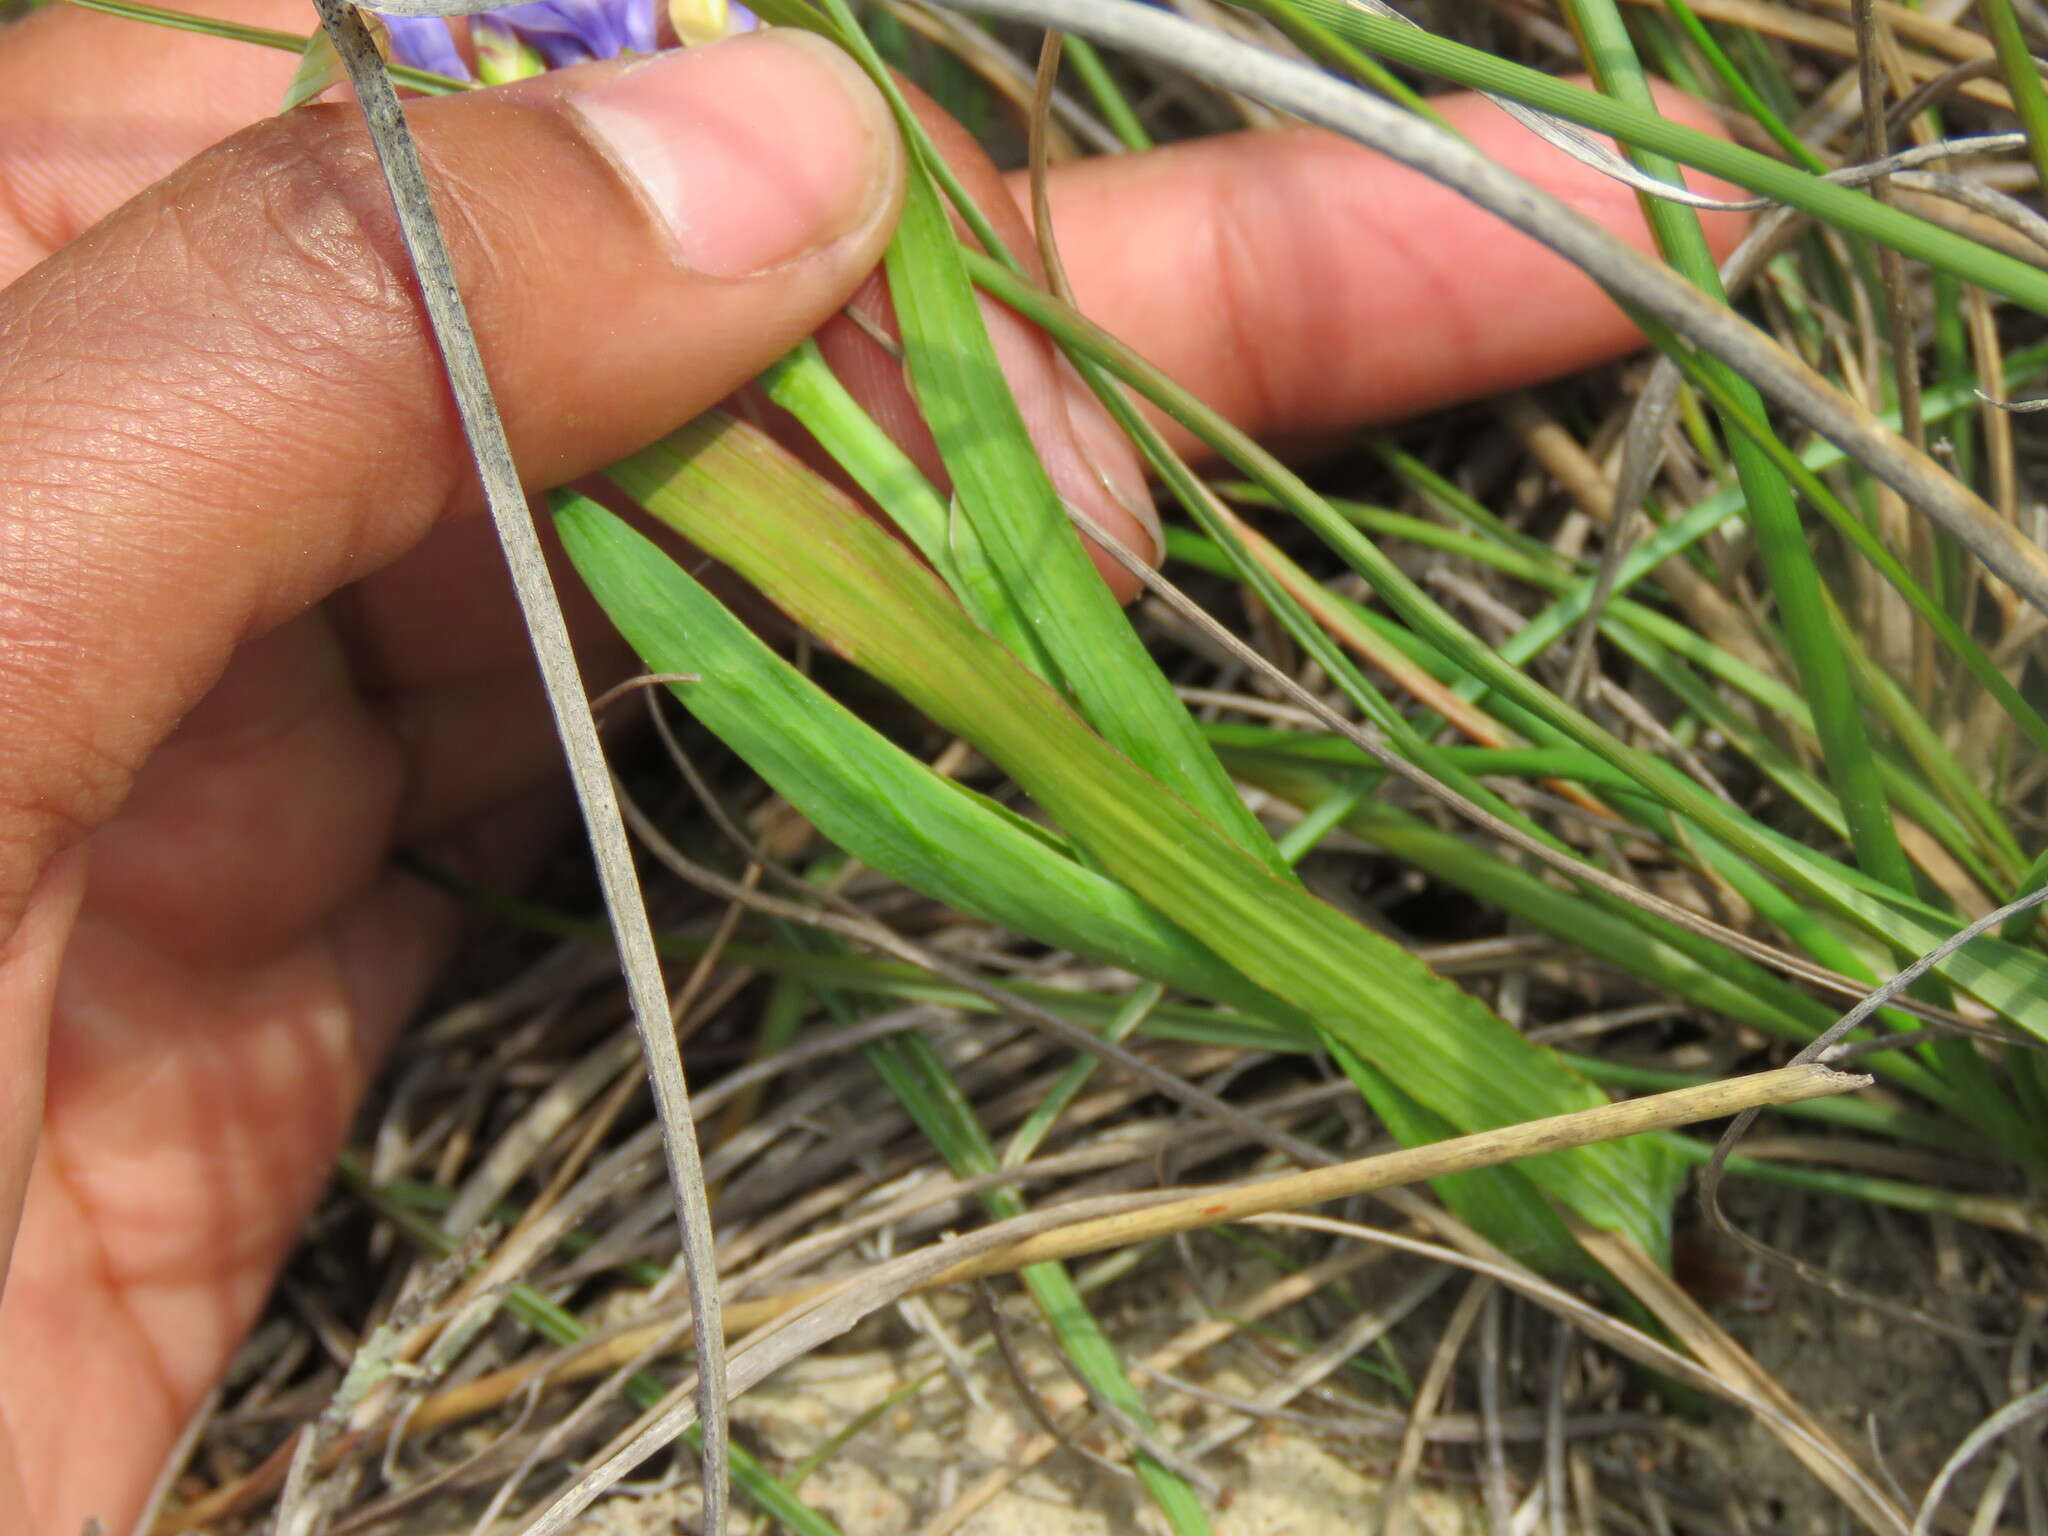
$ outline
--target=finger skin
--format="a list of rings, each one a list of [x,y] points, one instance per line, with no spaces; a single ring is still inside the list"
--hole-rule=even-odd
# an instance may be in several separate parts
[[[220,139],[276,111],[297,64],[290,53],[175,31],[58,4],[8,27],[0,52],[0,285],[10,281],[108,212]],[[306,0],[204,0],[186,8],[243,24],[305,34],[316,19]]]
[[[0,55],[0,96],[19,116],[21,128],[0,141],[0,235],[0,282],[61,245],[107,207],[141,190],[220,136],[272,110],[292,72],[289,56],[65,9],[32,20]],[[1154,542],[1129,508],[1149,517],[1150,503],[1139,458],[1091,399],[1075,389],[1043,335],[997,305],[986,305],[995,342],[1030,432],[1060,493],[1109,530],[1143,551]],[[895,364],[884,356],[860,357],[866,338],[843,324],[826,331],[828,355],[851,354],[861,365],[854,384],[878,417],[934,478],[943,483],[943,469]],[[1020,252],[1031,252],[1025,226],[1011,210],[997,175],[980,146],[909,86],[956,167]],[[310,14],[299,0],[217,0],[204,8],[238,22],[280,29],[303,29]],[[87,58],[98,77],[118,83],[123,105],[117,114],[83,108],[74,73]],[[1135,596],[1136,581],[1105,555],[1097,563],[1121,598]],[[887,326],[893,323],[880,281],[863,303]],[[1070,407],[1086,417],[1082,436],[1070,418]],[[207,79],[206,91],[192,88],[194,75]]]
[[[1057,494],[1122,543],[1147,557],[1156,556],[1156,523],[1141,457],[1065,362],[1046,334],[1006,307],[983,296],[981,310],[1006,382]],[[870,330],[901,336],[887,282],[878,273],[849,304],[867,323],[837,317],[818,334],[822,355],[874,418],[940,488],[950,489],[939,450],[921,414],[903,363],[877,343]],[[1039,272],[1037,251],[992,162],[974,138],[913,86],[904,89],[930,136],[1005,244],[1035,274]],[[1140,584],[1110,554],[1091,548],[1098,570],[1121,601],[1135,597]]]
[[[1055,233],[1082,311],[1251,434],[1306,437],[1408,415],[1573,372],[1639,348],[1643,338],[1597,286],[1562,259],[1440,185],[1355,144],[1316,129],[1296,128],[1204,139],[1140,156],[1096,157],[1062,169],[1050,188]],[[1631,189],[1552,148],[1482,97],[1453,94],[1433,104],[1481,149],[1649,252],[1654,244]],[[1748,224],[1745,214],[1704,214],[1703,223],[1717,257],[1731,253]],[[1718,131],[1709,109],[1669,87],[1658,87],[1662,110],[1691,126]],[[1692,172],[1688,185],[1709,195],[1740,198],[1741,191]],[[1028,183],[1013,175],[1011,190],[1028,215]],[[1188,433],[1161,420],[1176,446],[1193,447]]]
[[[0,485],[11,487],[0,603],[10,641],[43,661],[0,673],[0,712],[19,723],[0,747],[0,933],[19,912],[27,878],[63,840],[109,816],[145,755],[210,685],[235,645],[389,563],[442,517],[475,511],[469,462],[394,234],[384,192],[353,108],[334,106],[269,120],[204,155],[6,290],[0,301]],[[535,487],[558,484],[621,456],[705,408],[817,326],[874,260],[894,210],[895,180],[856,235],[760,284],[703,278],[676,267],[640,201],[572,124],[561,76],[513,92],[421,103],[412,115],[443,190],[450,242],[522,475]]]
[[[502,813],[450,831],[436,855],[506,881],[555,828],[518,775],[501,778],[488,708],[467,739],[421,739],[413,681],[382,644],[377,583],[413,581],[398,556],[425,542],[440,581],[410,588],[447,641],[432,681],[452,691],[531,671],[470,487],[471,471],[356,113],[340,106],[264,121],[177,171],[0,293],[0,716],[0,1096],[0,1229],[15,1239],[0,1308],[0,1531],[126,1528],[162,1454],[245,1330],[329,1165],[374,1066],[452,939],[453,908],[385,862],[420,790]],[[822,247],[752,279],[710,279],[677,266],[672,239],[563,105],[569,88],[603,70],[549,77],[508,93],[418,104],[413,117],[521,470],[538,486],[594,470],[722,399],[836,310],[880,257],[900,190],[900,165],[873,97],[878,173],[851,183],[866,208]],[[489,767],[459,791],[433,781],[463,758]],[[504,706],[538,722],[531,695],[504,690]]]
[[[1441,188],[1333,135],[1306,128],[1216,136],[1137,156],[1098,157],[1055,169],[1051,196],[1063,259],[1087,314],[1250,431],[1300,437],[1403,416],[1554,377],[1623,355],[1641,340],[1608,299],[1561,261]],[[201,146],[272,109],[291,68],[286,56],[65,9],[32,17],[0,53],[0,103],[19,103],[29,127],[0,135],[0,185],[36,214],[26,231],[0,195],[0,282],[12,275],[8,255],[45,254],[105,209],[109,197],[140,190]],[[1432,104],[1479,146],[1647,250],[1650,242],[1632,191],[1551,148],[1481,97],[1453,92]],[[299,0],[205,0],[206,7],[253,24],[304,30]],[[88,64],[127,107],[116,115],[81,109],[73,83]],[[1660,84],[1659,103],[1670,117],[1706,131],[1721,131],[1704,105]],[[1706,214],[1703,221],[1717,254],[1729,253],[1748,222],[1744,215]],[[1687,178],[1696,191],[1742,194],[1696,172]],[[1028,219],[1025,178],[1013,174],[1009,189]],[[966,167],[978,194],[986,179]]]

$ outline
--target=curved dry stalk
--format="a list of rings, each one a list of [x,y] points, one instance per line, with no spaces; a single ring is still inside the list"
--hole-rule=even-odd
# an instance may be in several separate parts
[[[1066,1259],[1225,1223],[1294,1214],[1293,1208],[1411,1184],[1518,1159],[1726,1115],[1743,1104],[1788,1102],[1846,1091],[1869,1081],[1809,1065],[1676,1090],[1337,1165],[1194,1193],[1167,1192],[1155,1199],[1120,1197],[1121,1213],[1088,1217],[1089,1201],[1015,1218],[919,1250],[816,1289],[730,1306],[725,1320],[735,1327],[759,1317],[764,1325],[731,1351],[730,1384],[735,1396],[914,1289],[967,1282],[1052,1259]],[[688,1382],[623,1434],[611,1452],[522,1529],[521,1536],[557,1536],[608,1487],[696,1422]],[[1700,1368],[1667,1350],[1692,1376],[1708,1376]],[[1573,1304],[1597,1317],[1604,1316],[1575,1298]]]
[[[1063,47],[1063,33],[1048,28],[1043,39],[1037,69],[1034,98],[1028,124],[1027,161],[1034,237],[1049,291],[1065,302],[1073,303],[1073,294],[1056,241],[1049,185],[1050,151],[1048,128]]]
[[[1136,1477],[1131,1469],[1087,1445],[1079,1436],[1069,1435],[1057,1421],[1048,1403],[1033,1381],[1003,1316],[1001,1305],[987,1281],[979,1281],[973,1286],[976,1301],[988,1334],[994,1342],[1018,1400],[1042,1433],[1058,1441],[1063,1449],[1100,1468],[1117,1480],[1130,1481]]]
[[[657,951],[609,773],[561,609],[467,314],[413,137],[381,59],[358,10],[347,0],[315,0],[326,33],[346,67],[383,171],[401,234],[522,611],[572,777],[615,935],[660,1121],[677,1211],[701,1367],[702,1453],[705,1528],[714,1536],[722,1530],[729,1472],[724,1359],[712,1226],[679,1047],[675,1039]]]
[[[1994,53],[1958,65],[1921,83],[1908,95],[1895,102],[1887,111],[1887,131],[1895,134],[1930,107],[1936,106],[1967,84],[2002,73],[2002,65]]]
[[[1317,69],[1250,48],[1133,0],[944,0],[959,9],[1069,31],[1106,45],[1156,59],[1226,90],[1256,97],[1376,150],[1456,191],[1571,261],[1620,300],[1727,363],[1785,409],[1835,444],[1961,543],[2036,607],[2048,613],[2048,556],[1930,458],[1887,428],[1814,369],[1753,325],[1553,195],[1498,165],[1463,141]]]

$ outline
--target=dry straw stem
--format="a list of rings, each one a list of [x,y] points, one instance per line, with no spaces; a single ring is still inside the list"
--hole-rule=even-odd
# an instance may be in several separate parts
[[[922,1286],[952,1285],[1015,1271],[1030,1264],[1073,1258],[1246,1219],[1427,1181],[1561,1150],[1723,1117],[1751,1108],[1826,1097],[1868,1085],[1871,1079],[1808,1064],[1699,1085],[1400,1151],[1237,1185],[1200,1189],[1146,1208],[1071,1223],[999,1244],[931,1276]],[[600,1373],[635,1355],[676,1326],[674,1316],[663,1316],[589,1343],[502,1370],[438,1394],[423,1403],[410,1421],[414,1429],[424,1430],[490,1410],[543,1374],[566,1380]],[[859,1283],[858,1274],[754,1299],[727,1303],[725,1325],[735,1333],[764,1326],[829,1292]],[[977,1235],[977,1240],[1001,1232],[1004,1222]],[[1024,1220],[1043,1222],[1044,1212]]]
[[[572,778],[614,934],[658,1112],[675,1200],[702,1369],[704,1526],[714,1536],[722,1531],[727,1478],[724,1366],[711,1221],[682,1064],[657,951],[612,783],[562,611],[459,288],[417,150],[392,85],[359,10],[345,0],[315,0],[324,29],[347,70],[386,181],[401,235],[516,594]]]
[[[1527,1158],[1740,1112],[1749,1107],[1803,1101],[1867,1086],[1872,1079],[1808,1066],[1777,1070],[1622,1102],[1340,1164],[1209,1191],[1147,1209],[1076,1224],[1024,1238],[944,1270],[930,1283],[945,1286],[1053,1260],[1062,1260],[1271,1213],[1326,1203],[1386,1188],[1419,1183]]]

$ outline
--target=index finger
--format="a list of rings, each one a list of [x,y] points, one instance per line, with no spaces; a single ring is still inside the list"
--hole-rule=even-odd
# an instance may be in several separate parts
[[[1314,436],[1563,376],[1641,347],[1643,337],[1601,289],[1568,262],[1443,186],[1371,151],[1315,128],[1289,128],[1193,140],[1141,155],[1097,157],[1062,167],[1049,186],[1055,234],[1082,311],[1254,436]],[[1479,148],[1648,252],[1655,249],[1634,191],[1551,146],[1482,97],[1456,93],[1431,103]],[[1747,215],[1710,212],[1701,216],[1717,258],[1731,253],[1748,224]],[[1671,87],[1659,86],[1666,115],[1717,132],[1710,108]],[[1740,197],[1742,191],[1692,172],[1688,185],[1711,196]],[[1162,421],[1177,447],[1194,446],[1185,431]],[[1029,217],[1029,190],[1020,175],[1011,185]]]
[[[1317,129],[1291,129],[1198,139],[1145,154],[1091,158],[1056,170],[1051,193],[1061,252],[1085,312],[1183,384],[1254,434],[1314,436],[1525,385],[1608,361],[1641,345],[1641,336],[1597,287],[1567,263],[1426,178]],[[0,47],[0,284],[205,147],[274,109],[295,66],[288,54],[59,7],[15,26]],[[1630,189],[1554,149],[1480,97],[1454,93],[1432,104],[1483,150],[1648,250],[1651,239]],[[300,0],[187,0],[197,9],[245,24],[306,31],[312,14]],[[1664,86],[1659,103],[1669,116],[1709,131],[1717,127],[1706,105]],[[1745,215],[1705,214],[1704,225],[1718,255],[1733,249],[1747,223]],[[1695,190],[1733,191],[1694,173]],[[1019,176],[1012,183],[1028,219],[1028,194]],[[1178,427],[1166,426],[1180,448],[1195,446]]]

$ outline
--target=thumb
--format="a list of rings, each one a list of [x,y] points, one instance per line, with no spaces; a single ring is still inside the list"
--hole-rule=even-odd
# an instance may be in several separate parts
[[[474,510],[471,471],[371,151],[353,107],[334,105],[268,120],[197,158],[0,293],[0,719],[0,951],[48,857],[113,812],[143,759],[220,674],[235,646],[404,553],[444,514]],[[413,104],[410,114],[516,456],[529,485],[553,485],[603,465],[711,405],[825,321],[880,257],[901,191],[900,151],[884,104],[848,59],[800,31],[766,31],[686,53],[549,74],[509,89]]]

